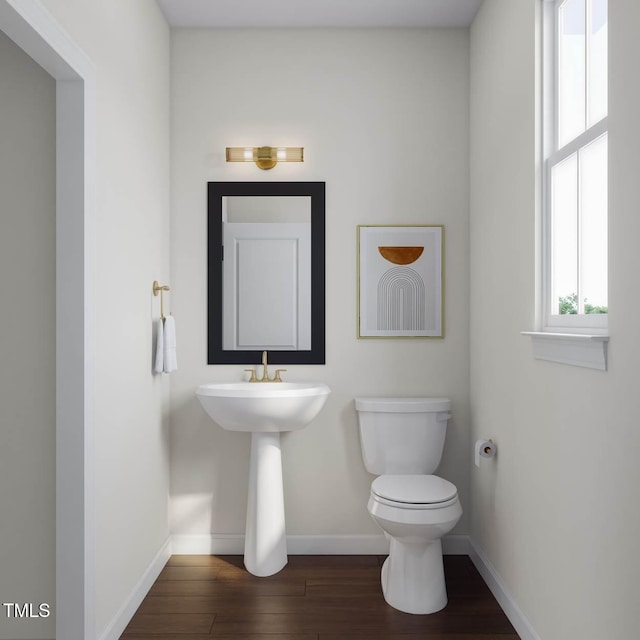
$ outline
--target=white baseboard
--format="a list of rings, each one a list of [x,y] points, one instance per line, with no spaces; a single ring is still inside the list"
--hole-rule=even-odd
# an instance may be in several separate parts
[[[244,541],[244,536],[240,534],[174,534],[172,537],[172,554],[177,555],[235,555],[243,553]]]
[[[389,550],[389,543],[383,534],[373,534],[369,535],[287,535],[287,552],[291,555],[386,555]],[[244,534],[222,534],[172,535],[172,553],[177,555],[244,554]],[[443,538],[443,553],[450,555],[467,555],[469,551],[468,536],[456,535]]]
[[[99,640],[118,640],[162,570],[167,562],[172,553],[172,541],[170,536],[158,552],[147,569],[129,595],[120,609],[113,618],[111,622],[99,636]]]
[[[287,536],[287,549],[289,554],[294,555],[386,555],[389,550],[389,544],[384,535],[374,534],[370,535],[297,535]]]
[[[388,553],[389,545],[384,535],[287,535],[287,552],[291,555],[339,555],[362,554],[384,555]],[[244,554],[244,534],[203,534],[201,535],[172,535],[172,553],[178,555],[219,554]]]
[[[522,640],[540,640],[540,636],[535,631],[530,623],[504,584],[500,576],[481,549],[469,537],[468,542],[468,553],[472,561],[518,634]]]

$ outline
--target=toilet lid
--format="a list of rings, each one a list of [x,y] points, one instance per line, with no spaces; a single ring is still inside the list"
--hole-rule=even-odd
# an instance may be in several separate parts
[[[370,487],[374,494],[382,498],[396,502],[410,504],[434,504],[446,502],[456,497],[457,490],[454,484],[442,478],[432,475],[384,475],[375,479]]]

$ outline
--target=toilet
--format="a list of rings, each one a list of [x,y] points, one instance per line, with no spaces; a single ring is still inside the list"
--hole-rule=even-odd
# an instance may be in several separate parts
[[[445,398],[391,397],[360,397],[355,399],[364,465],[369,472],[378,476],[372,483],[368,507],[369,513],[383,530],[390,543],[389,555],[382,566],[381,579],[383,595],[388,604],[401,611],[414,614],[430,614],[446,607],[447,597],[443,566],[441,540],[459,521],[462,511],[455,485],[433,474],[440,462],[443,451],[448,420],[450,416],[451,401]]]

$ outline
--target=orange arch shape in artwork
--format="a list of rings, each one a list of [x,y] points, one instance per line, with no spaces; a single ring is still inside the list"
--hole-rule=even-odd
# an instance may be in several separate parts
[[[383,258],[394,264],[401,265],[408,265],[418,260],[424,251],[424,246],[379,246],[378,249]]]

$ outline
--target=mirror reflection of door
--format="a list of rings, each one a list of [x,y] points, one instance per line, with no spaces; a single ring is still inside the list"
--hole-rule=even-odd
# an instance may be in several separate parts
[[[228,350],[307,350],[311,348],[311,198],[307,196],[228,196],[223,198],[223,240],[224,250],[223,273],[223,349]]]

